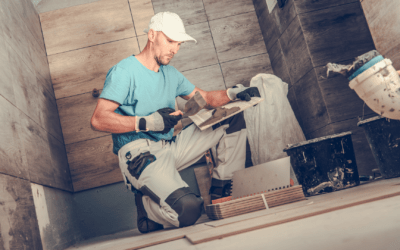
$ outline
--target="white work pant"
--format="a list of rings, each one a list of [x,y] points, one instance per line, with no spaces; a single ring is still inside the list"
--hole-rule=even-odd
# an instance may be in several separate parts
[[[182,180],[178,172],[197,162],[204,154],[209,149],[217,145],[217,159],[215,159],[217,167],[214,169],[213,178],[224,180],[231,180],[234,171],[244,169],[245,165],[246,151],[246,129],[242,129],[227,135],[226,130],[229,126],[228,124],[219,127],[215,129],[211,128],[201,131],[196,125],[192,124],[177,135],[175,142],[163,140],[156,142],[146,139],[139,139],[125,145],[118,151],[119,163],[125,181],[128,186],[131,184],[138,190],[145,185],[149,189],[160,199],[159,205],[147,195],[143,195],[143,204],[148,216],[148,218],[166,227],[174,226],[179,228],[178,214],[164,201],[170,194],[179,188],[188,187],[187,183]],[[146,151],[155,156],[156,160],[147,166],[137,179],[130,174],[128,170],[127,161]]]

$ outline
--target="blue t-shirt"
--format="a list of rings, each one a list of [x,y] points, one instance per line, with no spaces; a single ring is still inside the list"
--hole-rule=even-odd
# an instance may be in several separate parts
[[[165,65],[160,66],[158,73],[148,69],[142,64],[133,55],[124,59],[114,66],[108,71],[102,92],[100,98],[114,101],[121,104],[114,112],[126,116],[146,116],[151,114],[162,108],[169,107],[175,109],[175,98],[178,96],[185,96],[191,94],[196,86],[191,83],[178,71],[173,66]],[[132,141],[142,138],[150,139],[154,141],[165,140],[171,140],[173,133],[173,128],[168,133],[164,134],[152,131],[146,132],[131,132],[119,134],[112,134],[113,142],[113,151],[116,155],[119,149],[126,144]]]

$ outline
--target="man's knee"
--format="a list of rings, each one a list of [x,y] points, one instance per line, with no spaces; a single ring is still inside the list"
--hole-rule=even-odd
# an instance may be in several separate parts
[[[171,207],[178,215],[179,227],[184,227],[193,225],[198,219],[201,215],[202,207],[204,202],[202,198],[192,193],[190,189],[186,187],[176,190],[167,197],[166,201]]]
[[[229,124],[229,126],[226,130],[227,135],[228,134],[231,134],[239,131],[246,128],[246,124],[244,118],[244,113],[242,112],[239,113],[223,121],[212,126],[212,127],[214,130],[223,125]]]

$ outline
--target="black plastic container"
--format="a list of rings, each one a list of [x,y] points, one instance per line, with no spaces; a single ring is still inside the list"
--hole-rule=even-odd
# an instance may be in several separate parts
[[[388,120],[379,116],[378,116],[365,120],[361,121],[356,125],[363,127],[370,146],[382,176],[385,178],[389,178],[400,177],[400,121],[396,120]]]
[[[309,196],[324,192],[330,192],[354,186],[359,185],[360,181],[351,138],[351,132],[342,133],[318,138],[287,146],[284,150],[291,158],[291,164],[298,180],[299,184],[302,185],[305,196]]]

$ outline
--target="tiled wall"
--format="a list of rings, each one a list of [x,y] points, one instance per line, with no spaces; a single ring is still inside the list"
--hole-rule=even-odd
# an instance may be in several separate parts
[[[400,70],[400,16],[400,6],[398,0],[387,0],[383,1],[369,0],[361,0],[362,7],[364,11],[376,48],[384,57],[392,60],[394,67],[398,70]]]
[[[61,122],[74,187],[74,191],[78,191],[122,181],[117,158],[111,151],[112,145],[111,136],[107,133],[92,131],[89,122],[97,101],[91,94],[93,88],[102,89],[108,69],[124,58],[140,52],[146,44],[147,36],[143,31],[147,26],[152,16],[161,11],[171,11],[179,14],[184,21],[187,33],[197,39],[198,44],[185,43],[171,63],[193,83],[204,90],[213,90],[224,89],[239,83],[248,85],[251,77],[259,73],[272,73],[268,56],[252,1],[248,0],[211,1],[175,0],[103,0],[95,2],[47,12],[40,14],[51,74]],[[183,108],[184,102],[182,98],[178,98],[178,107]]]
[[[72,191],[72,186],[63,138],[52,85],[49,70],[38,14],[30,0],[2,0],[0,4],[0,127],[0,221],[1,228],[0,237],[0,249],[42,249],[30,184],[35,183],[68,191]]]
[[[348,86],[348,80],[341,76],[327,79],[325,66],[328,62],[343,63],[352,62],[353,58],[375,48],[359,0],[344,0],[336,1],[324,0],[320,1],[298,0],[288,0],[283,9],[277,6],[269,10],[265,0],[253,0],[264,39],[271,61],[272,71],[290,85],[288,97],[297,118],[307,138],[310,139],[346,131],[353,131],[352,137],[356,155],[357,163],[360,174],[372,174],[371,170],[377,167],[362,128],[357,128],[358,116],[370,117],[375,115]]]

